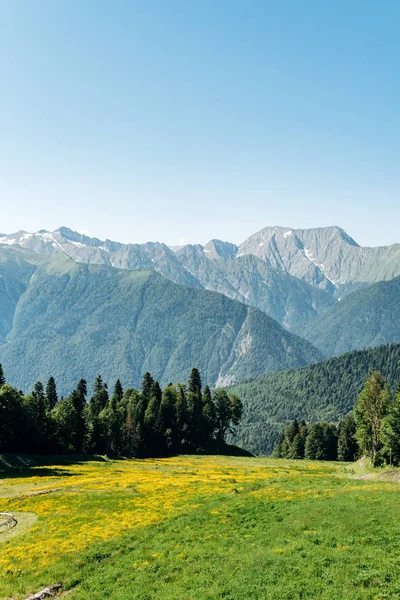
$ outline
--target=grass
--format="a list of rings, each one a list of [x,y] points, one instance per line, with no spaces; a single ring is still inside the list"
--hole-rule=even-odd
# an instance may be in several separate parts
[[[399,510],[400,488],[397,482],[352,479],[342,466],[331,463],[229,457],[179,457],[170,459],[96,462],[32,467],[29,471],[0,479],[0,510],[27,516],[0,545],[0,598],[22,598],[46,586],[61,581],[71,600],[151,600],[212,600],[221,598],[230,600],[361,599],[400,599],[400,529]]]

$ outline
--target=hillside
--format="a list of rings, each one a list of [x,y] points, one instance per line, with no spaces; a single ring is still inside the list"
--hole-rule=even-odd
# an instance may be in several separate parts
[[[61,254],[39,267],[31,278],[25,293],[20,298],[13,319],[13,327],[0,351],[0,358],[9,381],[27,391],[38,379],[46,381],[51,374],[55,377],[62,393],[69,392],[81,377],[87,378],[90,385],[99,372],[112,385],[119,376],[124,386],[139,385],[144,371],[150,371],[164,386],[171,381],[185,381],[194,364],[201,371],[206,382],[212,385],[225,385],[266,372],[303,365],[321,359],[321,354],[309,343],[290,333],[261,311],[229,299],[220,294],[177,285],[153,272],[135,272],[102,266],[78,264]]]
[[[236,443],[257,454],[266,454],[270,453],[286,422],[295,418],[303,418],[308,421],[326,420],[335,422],[350,411],[370,372],[379,369],[393,386],[400,380],[400,343],[362,351],[356,351],[316,364],[310,365],[304,368],[291,370],[279,373],[273,373],[235,385],[230,390],[240,396],[244,405],[244,415],[235,439]]]
[[[400,343],[400,277],[390,281],[377,283],[366,288],[358,290],[347,296],[339,303],[327,310],[323,316],[316,317],[313,321],[304,328],[299,328],[298,332],[310,341],[328,356],[337,355],[356,349],[374,347],[387,343]]]
[[[41,262],[40,256],[18,247],[12,249],[5,246],[0,246],[0,344],[4,342],[7,335],[11,331],[14,314],[20,297],[27,287],[37,264]]]

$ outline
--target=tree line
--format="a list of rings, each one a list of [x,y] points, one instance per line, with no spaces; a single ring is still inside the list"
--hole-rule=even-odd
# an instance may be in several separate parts
[[[235,443],[257,454],[271,454],[286,424],[295,419],[303,419],[308,423],[320,422],[339,423],[343,416],[354,409],[355,402],[371,372],[380,371],[394,390],[400,382],[399,362],[400,358],[400,344],[390,344],[379,347],[360,351],[355,351],[322,362],[297,369],[266,374],[255,379],[234,384],[229,391],[238,394],[246,408],[235,438]]]
[[[354,410],[346,415],[337,425],[326,422],[318,422],[308,425],[303,421],[295,420],[287,425],[274,448],[273,456],[277,457],[299,459],[353,461],[362,456],[368,456],[376,467],[385,464],[400,465],[400,387],[392,394],[388,383],[379,371],[374,371],[366,381],[363,389],[358,397]]]
[[[39,380],[30,394],[24,394],[5,382],[3,370],[0,364],[0,452],[22,452],[36,454],[102,454],[138,457],[155,457],[176,454],[209,451],[224,445],[226,436],[234,431],[242,416],[242,404],[239,397],[224,390],[211,391],[208,385],[203,388],[199,371],[193,367],[188,383],[169,384],[163,390],[149,372],[144,375],[140,391],[132,388],[124,389],[118,379],[111,394],[101,376],[96,378],[91,396],[89,398],[86,380],[81,379],[76,388],[66,397],[58,398],[56,382],[52,376],[45,387]]]

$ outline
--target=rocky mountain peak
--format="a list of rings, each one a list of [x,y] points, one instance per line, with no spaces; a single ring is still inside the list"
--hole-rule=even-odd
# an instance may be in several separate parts
[[[235,244],[229,242],[223,241],[216,239],[212,239],[205,245],[204,250],[205,253],[209,259],[224,258],[235,258],[237,254],[238,248]]]

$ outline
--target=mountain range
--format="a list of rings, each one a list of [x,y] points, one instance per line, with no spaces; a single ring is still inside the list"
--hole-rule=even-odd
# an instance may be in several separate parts
[[[219,240],[212,240],[204,246],[198,244],[172,248],[158,242],[149,242],[145,244],[124,244],[108,240],[104,241],[75,232],[64,226],[53,232],[43,230],[36,233],[19,232],[9,235],[0,234],[0,244],[11,246],[17,245],[45,256],[49,256],[61,252],[78,262],[107,265],[122,269],[139,270],[155,270],[175,283],[222,293],[231,298],[259,308],[290,329],[295,330],[353,291],[379,281],[391,280],[400,275],[400,244],[376,248],[360,247],[348,234],[338,227],[329,227],[304,230],[279,227],[266,227],[239,245]]]
[[[108,377],[121,376],[127,384],[137,385],[144,370],[152,369],[163,384],[175,379],[185,380],[189,367],[195,365],[202,369],[210,385],[225,385],[264,373],[299,366],[348,351],[400,341],[400,244],[377,248],[362,248],[339,226],[304,230],[279,227],[264,228],[239,245],[214,239],[204,245],[187,245],[173,248],[161,243],[127,244],[93,238],[62,227],[56,231],[20,232],[0,235],[0,357],[21,388],[48,374],[58,375],[63,386],[74,385],[76,376],[90,376],[97,371]]]
[[[10,292],[0,298],[10,306],[2,327],[3,344],[0,348],[0,359],[9,380],[23,389],[30,389],[37,380],[46,380],[51,374],[56,378],[61,394],[70,391],[81,377],[93,381],[99,373],[112,384],[119,377],[124,386],[139,386],[144,372],[149,371],[165,386],[170,382],[186,381],[193,364],[201,370],[205,382],[213,386],[221,386],[262,373],[307,364],[321,358],[322,354],[308,342],[289,332],[260,310],[230,299],[221,294],[175,284],[153,271],[130,271],[107,266],[76,263],[64,254],[59,254],[33,266],[31,253],[17,248],[18,267],[16,275],[10,276],[17,260],[9,247],[0,249],[3,288]]]

